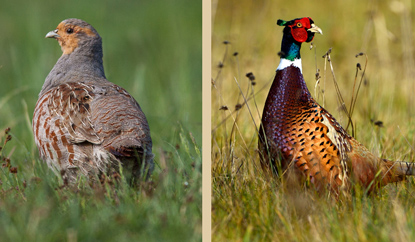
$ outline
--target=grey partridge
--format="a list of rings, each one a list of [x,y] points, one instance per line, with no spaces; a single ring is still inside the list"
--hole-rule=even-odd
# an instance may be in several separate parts
[[[41,157],[56,174],[61,174],[66,182],[75,183],[81,174],[90,179],[94,179],[102,174],[107,174],[112,171],[119,172],[120,164],[126,174],[130,173],[131,180],[147,179],[154,168],[152,148],[152,141],[148,124],[145,116],[136,100],[124,89],[108,81],[105,76],[103,65],[102,41],[100,35],[91,25],[80,19],[66,19],[59,24],[55,30],[47,33],[46,38],[55,38],[59,43],[63,53],[46,78],[39,96],[34,112],[32,124],[35,141]]]
[[[280,55],[281,59],[272,85],[267,98],[263,112],[262,121],[259,132],[259,148],[262,167],[267,170],[279,174],[295,174],[295,179],[303,182],[307,180],[318,189],[328,189],[337,194],[342,190],[350,190],[353,184],[358,184],[369,192],[388,183],[400,181],[409,175],[414,175],[414,163],[393,161],[380,158],[374,155],[365,147],[347,133],[328,111],[319,105],[312,97],[303,78],[300,51],[301,43],[312,41],[315,33],[322,33],[321,29],[316,26],[311,18],[306,17],[288,21],[278,20],[277,24],[284,27]]]

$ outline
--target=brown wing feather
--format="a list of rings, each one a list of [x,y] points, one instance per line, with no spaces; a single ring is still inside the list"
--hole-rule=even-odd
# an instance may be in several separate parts
[[[93,105],[91,111],[91,120],[100,137],[104,140],[102,144],[106,149],[114,155],[131,157],[136,155],[136,153],[143,154],[151,154],[152,142],[151,144],[150,131],[145,116],[140,107],[133,97],[126,91],[122,88],[113,84],[95,91],[101,95],[97,95],[93,102]]]
[[[79,82],[71,82],[54,88],[44,94],[40,97],[36,106],[33,121],[33,129],[35,133],[35,140],[42,158],[56,171],[65,171],[66,176],[73,181],[76,177],[76,170],[80,169],[84,175],[97,174],[98,170],[104,171],[110,166],[117,166],[119,160],[124,164],[132,164],[132,171],[136,177],[141,176],[141,162],[145,160],[145,165],[148,169],[147,174],[150,174],[153,167],[152,143],[149,128],[145,117],[135,99],[123,89],[114,84],[107,82],[102,85],[97,85]]]
[[[48,106],[52,117],[55,116],[59,116],[60,124],[63,129],[66,130],[70,141],[74,143],[89,142],[95,144],[99,144],[103,141],[96,132],[91,121],[90,106],[95,96],[95,95],[91,87],[82,83],[76,82],[78,83],[69,83],[63,84],[52,90]]]

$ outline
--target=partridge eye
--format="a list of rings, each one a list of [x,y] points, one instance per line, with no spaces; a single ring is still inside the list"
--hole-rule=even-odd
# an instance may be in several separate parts
[[[298,22],[300,23],[297,23],[297,27],[300,28],[302,27],[302,23]]]
[[[73,33],[73,29],[71,28],[69,28],[65,31],[69,34]]]

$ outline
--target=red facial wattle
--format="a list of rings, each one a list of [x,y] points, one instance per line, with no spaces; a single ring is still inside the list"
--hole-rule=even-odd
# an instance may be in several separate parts
[[[302,43],[306,41],[308,37],[307,32],[304,28],[292,28],[292,35],[294,39],[298,42]]]
[[[311,26],[309,18],[302,18],[304,19],[300,19],[294,22],[294,24],[288,26],[291,28],[291,32],[294,39],[298,42],[302,43],[308,41],[308,42],[312,40],[315,37],[313,36],[311,40],[307,39],[309,38],[309,33],[308,35],[307,29],[311,28]]]

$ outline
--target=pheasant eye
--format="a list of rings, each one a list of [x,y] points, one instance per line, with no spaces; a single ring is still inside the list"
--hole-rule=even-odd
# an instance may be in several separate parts
[[[302,27],[302,23],[299,22],[299,24],[298,22],[296,26],[299,28],[300,28]]]
[[[69,28],[65,31],[69,34],[73,33],[73,29],[71,28]]]

